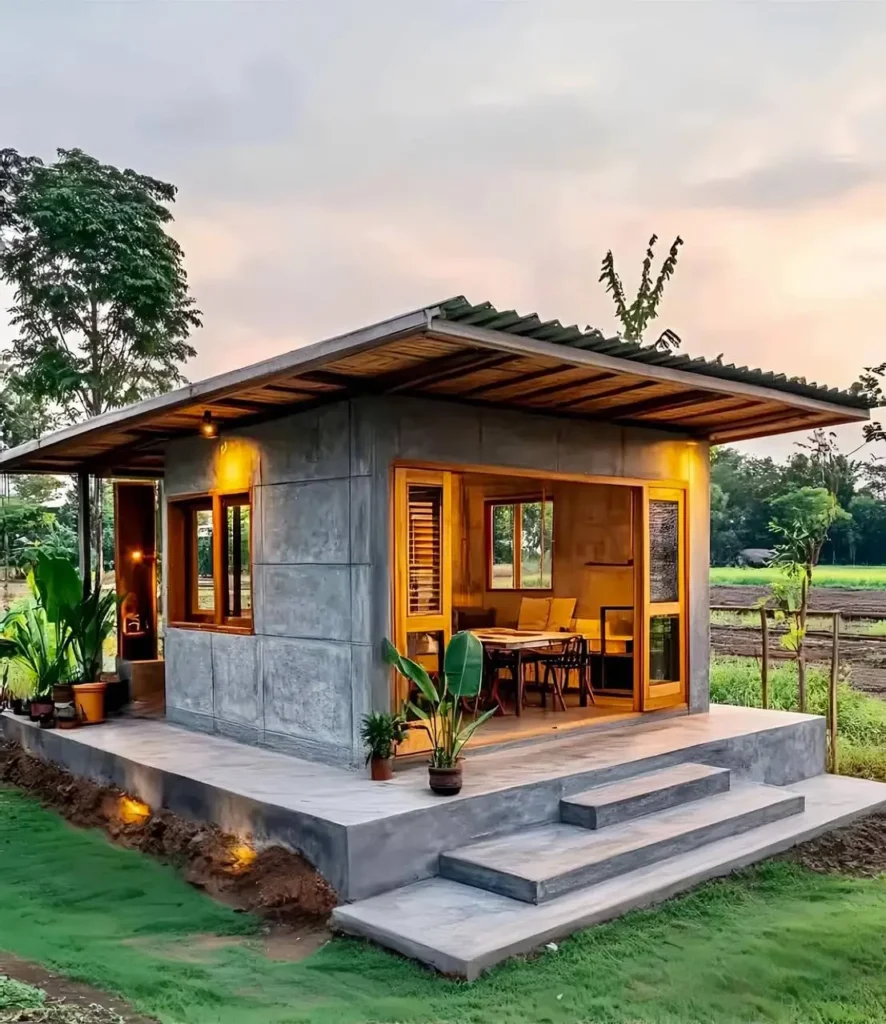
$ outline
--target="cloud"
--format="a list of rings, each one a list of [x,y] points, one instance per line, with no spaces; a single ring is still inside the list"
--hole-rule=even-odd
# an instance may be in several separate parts
[[[862,184],[882,176],[884,168],[854,160],[822,156],[798,155],[789,159],[757,168],[742,175],[712,180],[697,186],[694,190],[694,201],[701,204],[732,206],[754,209],[788,209],[827,201],[841,196]]]

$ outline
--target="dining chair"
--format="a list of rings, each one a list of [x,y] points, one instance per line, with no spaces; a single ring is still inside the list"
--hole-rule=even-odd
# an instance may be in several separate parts
[[[539,664],[544,669],[541,689],[542,707],[546,707],[546,694],[549,689],[559,703],[562,711],[566,710],[564,691],[568,686],[570,673],[576,671],[583,705],[588,696],[593,704],[594,699],[591,687],[589,670],[590,662],[587,642],[583,636],[574,636],[566,640],[559,652],[539,655]]]

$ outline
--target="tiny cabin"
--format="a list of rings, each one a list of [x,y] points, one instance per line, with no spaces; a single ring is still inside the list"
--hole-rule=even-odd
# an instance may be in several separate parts
[[[866,398],[799,380],[658,351],[458,297],[102,416],[3,454],[2,471],[97,474],[117,480],[117,582],[122,600],[118,636],[121,673],[137,681],[144,666],[161,667],[166,717],[182,725],[332,763],[361,764],[360,722],[366,711],[399,708],[414,695],[380,658],[384,636],[435,674],[452,631],[473,629],[484,647],[484,690],[467,715],[492,706],[497,712],[474,736],[479,745],[664,715],[704,713],[709,701],[709,447],[714,444],[867,419]],[[427,743],[422,730],[412,729],[401,756],[419,755]]]

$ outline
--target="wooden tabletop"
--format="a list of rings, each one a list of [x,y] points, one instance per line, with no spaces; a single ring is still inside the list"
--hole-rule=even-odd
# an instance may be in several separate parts
[[[562,643],[581,634],[557,631],[532,631],[490,627],[470,631],[486,646],[495,647],[506,649],[516,649],[528,647],[545,647]]]

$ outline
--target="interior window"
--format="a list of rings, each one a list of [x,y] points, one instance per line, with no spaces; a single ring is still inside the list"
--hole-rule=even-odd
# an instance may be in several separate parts
[[[552,589],[553,518],[553,504],[549,499],[518,502],[495,502],[490,504],[489,519],[489,589]]]

